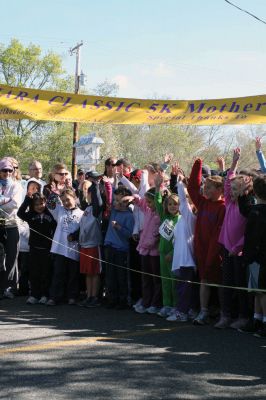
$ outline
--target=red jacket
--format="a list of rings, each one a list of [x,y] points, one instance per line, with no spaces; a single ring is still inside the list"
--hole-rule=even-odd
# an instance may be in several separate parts
[[[200,190],[202,175],[201,171],[202,165],[202,161],[196,160],[193,166],[190,177],[188,187],[188,192],[192,201],[198,210],[195,231],[195,237],[194,241],[196,262],[201,280],[205,279],[209,282],[219,282],[221,275],[221,246],[218,242],[219,236],[225,213],[225,209],[224,200],[212,201],[200,194]]]

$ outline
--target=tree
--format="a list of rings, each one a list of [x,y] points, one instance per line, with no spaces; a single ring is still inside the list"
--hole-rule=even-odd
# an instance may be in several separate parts
[[[42,56],[42,51],[40,47],[33,44],[25,46],[17,39],[12,39],[8,46],[0,45],[0,81],[5,84],[12,86],[35,88],[35,89],[70,90],[73,83],[73,79],[65,75],[65,71],[63,70],[61,57],[57,54],[50,51],[46,54]],[[42,121],[17,120],[0,120],[0,134],[3,135],[13,133],[19,136],[27,134],[30,132],[42,131],[47,129],[47,125],[51,125],[51,123],[46,123]]]
[[[116,96],[119,90],[119,86],[118,84],[114,82],[109,82],[106,78],[104,81],[98,84],[95,88],[91,89],[91,92],[94,94],[101,96]]]

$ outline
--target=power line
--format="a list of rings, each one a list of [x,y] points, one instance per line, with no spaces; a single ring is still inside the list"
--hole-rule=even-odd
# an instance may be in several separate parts
[[[247,14],[251,16],[260,22],[263,22],[261,23],[266,24],[266,21],[265,21],[261,19],[255,15],[246,10],[243,9],[238,6],[227,0],[224,1],[226,2],[230,5]]]

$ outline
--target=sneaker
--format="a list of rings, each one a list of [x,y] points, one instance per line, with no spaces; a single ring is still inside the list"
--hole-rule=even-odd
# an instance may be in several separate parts
[[[68,305],[76,305],[77,304],[75,299],[71,298],[68,300]]]
[[[175,313],[176,313],[177,309],[176,311],[176,307],[170,307],[169,312],[168,316],[169,314],[169,316]]]
[[[151,306],[147,308],[146,312],[150,314],[156,314],[158,313],[160,309],[159,308],[154,306]]]
[[[3,296],[4,298],[13,299],[14,299],[15,296],[12,291],[10,287],[6,289],[5,290]]]
[[[147,312],[147,308],[146,308],[142,305],[137,306],[135,308],[135,312],[142,314]]]
[[[173,313],[167,318],[166,319],[167,321],[176,322],[187,322],[188,320],[188,315],[184,313],[178,312],[178,311],[174,313]]]
[[[266,325],[265,321],[262,325],[261,329],[260,329],[255,333],[254,334],[255,338],[256,337],[266,338]]]
[[[200,311],[196,318],[193,320],[193,324],[196,325],[204,325],[209,324],[210,320],[209,322],[209,317],[208,313],[204,311]]]
[[[86,307],[90,304],[91,300],[91,297],[88,298],[87,296],[85,299],[77,303],[77,305],[82,307]]]
[[[239,332],[244,333],[249,333],[253,334],[260,330],[262,328],[263,324],[261,320],[255,319],[253,320],[249,320],[247,324],[244,326],[238,329]]]
[[[135,309],[137,307],[142,304],[142,299],[139,299],[132,307]]]
[[[161,317],[165,317],[163,318],[170,316],[171,314],[172,308],[168,306],[166,306],[162,307],[159,311],[158,313],[157,311],[157,315]]]
[[[27,299],[26,304],[34,305],[39,303],[38,299],[32,296],[31,296]]]
[[[242,328],[247,325],[248,321],[249,320],[244,318],[240,318],[238,319],[232,323],[230,324],[230,328],[235,329],[237,330]]]
[[[92,308],[97,307],[101,305],[97,297],[91,297],[87,303],[86,305],[85,303],[85,307]]]
[[[197,316],[198,314],[198,312],[192,309],[191,308],[188,312],[188,319],[193,321]]]
[[[56,304],[56,302],[54,300],[50,299],[46,302],[47,307],[48,306],[55,306]]]
[[[223,316],[222,316],[218,322],[214,325],[214,328],[219,329],[224,329],[229,327],[231,323],[232,323],[231,318]]]
[[[166,321],[174,322],[177,321],[177,313],[175,312],[176,313],[172,313],[171,315],[166,318]]]
[[[46,296],[42,296],[38,303],[43,305],[47,303],[48,299]]]

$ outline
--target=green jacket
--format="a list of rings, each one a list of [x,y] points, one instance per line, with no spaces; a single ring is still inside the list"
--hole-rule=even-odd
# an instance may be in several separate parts
[[[156,210],[160,217],[161,223],[161,227],[163,223],[169,224],[172,228],[173,229],[180,217],[180,215],[172,216],[169,214],[165,214],[163,207],[163,201],[161,193],[160,192],[155,194],[155,202]],[[168,240],[160,234],[160,238],[159,249],[160,253],[168,254],[169,253],[173,252],[173,242],[172,238]]]

